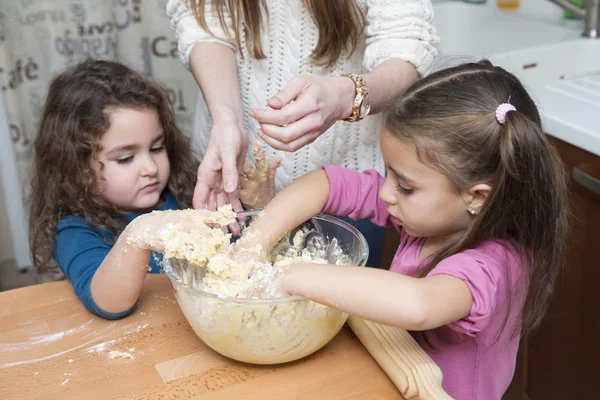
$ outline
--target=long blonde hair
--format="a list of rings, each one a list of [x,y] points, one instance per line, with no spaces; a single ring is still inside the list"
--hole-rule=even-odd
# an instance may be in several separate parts
[[[363,13],[355,0],[303,0],[304,5],[309,11],[313,20],[319,31],[318,42],[311,55],[311,60],[315,65],[331,67],[342,54],[352,54],[363,33],[365,23]],[[262,11],[268,16],[268,11],[265,0],[211,0],[212,12],[219,18],[220,24],[226,35],[235,40],[238,48],[241,48],[240,29],[242,27],[248,53],[254,59],[262,59],[266,57],[261,45],[262,27]],[[210,29],[207,24],[205,15],[207,4],[207,0],[193,0],[191,8],[198,22],[202,28],[211,33]],[[225,15],[226,11],[231,18],[233,32],[230,31],[225,22]]]

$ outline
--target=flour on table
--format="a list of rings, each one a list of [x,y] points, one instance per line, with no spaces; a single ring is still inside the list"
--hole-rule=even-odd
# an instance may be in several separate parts
[[[115,351],[111,351],[107,354],[109,354],[109,358],[113,359],[117,358],[121,359],[124,358],[133,359],[134,357],[128,352]]]

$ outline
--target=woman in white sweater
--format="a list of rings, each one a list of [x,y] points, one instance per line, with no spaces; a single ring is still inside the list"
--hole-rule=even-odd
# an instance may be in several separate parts
[[[240,0],[168,0],[166,9],[178,39],[178,48],[182,62],[193,74],[201,90],[197,108],[194,141],[203,158],[198,171],[198,182],[194,196],[194,207],[213,207],[232,202],[238,211],[237,186],[249,143],[261,136],[266,157],[282,159],[274,180],[277,191],[303,174],[331,163],[358,170],[374,168],[383,173],[383,162],[378,146],[378,121],[374,114],[417,79],[430,70],[439,40],[432,25],[433,10],[430,0]],[[353,118],[352,123],[338,121]],[[349,77],[341,76],[349,73],[356,74]]]

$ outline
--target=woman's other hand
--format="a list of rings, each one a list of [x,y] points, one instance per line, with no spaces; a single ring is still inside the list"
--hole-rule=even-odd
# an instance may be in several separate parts
[[[352,111],[352,105],[355,95],[355,87],[353,81],[344,77],[338,77],[296,76],[290,80],[284,88],[267,102],[270,109],[252,109],[250,115],[260,123],[261,127],[257,133],[267,144],[276,149],[291,152],[295,151],[313,142],[336,122],[350,116]]]
[[[252,146],[254,158],[254,163],[248,160],[245,162],[242,175],[240,178],[240,185],[239,196],[241,201],[247,208],[254,209],[259,209],[264,207],[276,194],[274,179],[281,160],[276,157],[272,159],[268,160],[264,153],[262,146],[259,142],[254,142]]]
[[[235,123],[214,121],[208,146],[197,173],[198,178],[193,197],[193,207],[197,209],[207,209],[212,211],[227,204],[231,203],[235,211],[239,212],[243,210],[237,192],[239,179],[246,156],[248,144],[248,139],[243,127]]]

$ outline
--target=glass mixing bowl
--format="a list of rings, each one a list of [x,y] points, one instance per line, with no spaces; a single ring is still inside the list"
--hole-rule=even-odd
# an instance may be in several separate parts
[[[208,346],[225,356],[243,362],[258,364],[272,364],[288,362],[304,357],[318,350],[328,343],[339,331],[348,318],[347,314],[299,296],[263,299],[222,297],[196,289],[203,278],[202,269],[190,265],[184,260],[166,259],[164,269],[170,280],[178,303],[187,320],[195,332]],[[320,214],[303,224],[309,229],[317,232],[324,242],[332,251],[326,251],[327,262],[334,264],[340,261],[348,265],[364,266],[368,257],[368,248],[365,238],[356,228],[336,217]],[[242,230],[249,225],[261,210],[239,213],[237,218]]]

